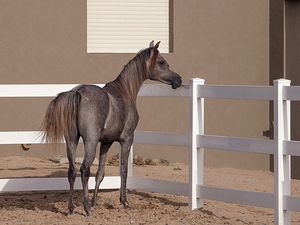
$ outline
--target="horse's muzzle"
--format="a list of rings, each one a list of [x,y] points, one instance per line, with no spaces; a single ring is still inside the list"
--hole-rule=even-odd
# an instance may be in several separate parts
[[[182,78],[177,74],[175,73],[172,77],[171,81],[171,85],[173,89],[175,89],[181,86],[182,82]]]

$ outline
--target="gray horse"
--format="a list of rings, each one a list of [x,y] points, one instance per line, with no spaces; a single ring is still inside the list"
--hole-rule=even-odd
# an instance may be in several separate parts
[[[104,177],[104,168],[108,150],[114,141],[119,142],[121,146],[120,167],[121,184],[120,191],[120,201],[125,208],[129,206],[126,196],[127,165],[130,148],[133,142],[134,136],[134,131],[138,123],[139,117],[136,106],[136,101],[138,92],[143,82],[147,79],[159,81],[170,85],[175,89],[181,85],[182,81],[180,76],[171,70],[167,62],[160,54],[158,50],[160,41],[155,46],[153,40],[149,47],[137,53],[137,55],[127,63],[117,78],[113,81],[106,84],[103,88],[93,85],[80,85],[69,91],[60,93],[57,97],[50,102],[43,122],[42,129],[44,133],[44,137],[47,143],[58,143],[65,139],[67,148],[67,154],[69,162],[68,178],[70,185],[69,205],[68,203],[69,214],[73,214],[75,206],[73,198],[74,183],[76,178],[75,158],[75,154],[78,143],[80,137],[82,137],[85,150],[84,158],[80,168],[83,191],[83,203],[86,214],[90,215],[91,208],[88,196],[88,181],[90,174],[90,167],[95,157],[97,143],[101,142],[99,161],[99,167],[96,176],[96,182],[95,191],[91,203],[93,207],[96,203],[97,194],[100,184]]]

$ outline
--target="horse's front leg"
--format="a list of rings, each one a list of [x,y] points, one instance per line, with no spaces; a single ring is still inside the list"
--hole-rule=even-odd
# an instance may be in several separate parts
[[[132,137],[128,138],[127,140],[120,143],[121,144],[121,148],[120,167],[121,182],[120,191],[120,201],[122,204],[124,208],[130,207],[129,206],[126,195],[127,178],[128,168],[128,159],[130,151],[133,141],[133,134]]]

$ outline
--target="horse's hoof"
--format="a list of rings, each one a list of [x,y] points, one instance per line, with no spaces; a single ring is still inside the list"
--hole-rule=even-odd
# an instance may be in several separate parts
[[[84,211],[85,211],[87,217],[89,217],[91,214],[91,208],[89,207],[84,207]]]
[[[91,214],[91,209],[89,208],[90,209],[84,208],[85,214],[86,212],[86,217],[89,217]]]
[[[74,215],[75,205],[73,201],[74,200],[70,200],[68,204],[68,212],[69,210],[68,215]]]
[[[66,215],[69,217],[73,217],[74,216],[74,212],[70,212]]]
[[[93,207],[97,205],[97,203],[96,199],[92,198],[91,203],[91,207]]]
[[[69,206],[69,211],[67,215],[69,216],[73,216],[74,215],[74,211],[75,207],[71,207],[71,209]]]
[[[84,201],[84,210],[86,214],[86,216],[90,216],[91,212],[91,208],[89,203],[87,202],[89,201]]]
[[[123,201],[125,202],[122,202],[122,205],[124,209],[130,208],[129,203],[127,201]]]

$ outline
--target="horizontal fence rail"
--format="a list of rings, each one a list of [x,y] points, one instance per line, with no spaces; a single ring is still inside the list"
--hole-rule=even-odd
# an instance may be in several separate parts
[[[58,93],[70,90],[79,85],[80,84],[28,84],[12,85],[6,84],[8,85],[0,85],[0,97],[55,97]],[[162,96],[175,97],[186,97],[190,95],[189,89],[189,85],[183,85],[175,90],[168,86],[161,84],[143,84],[137,96],[159,96],[164,97]],[[93,84],[100,87],[104,87],[106,84]]]
[[[285,196],[284,197],[284,209],[297,212],[300,212],[300,199],[299,197]]]
[[[155,144],[162,145],[181,146],[189,146],[189,136],[186,134],[169,133],[165,132],[161,132],[143,131],[136,131],[135,134],[134,143],[143,144]]]
[[[150,144],[178,146],[189,146],[189,139],[188,135],[184,134],[170,133],[164,132],[142,131],[135,131],[135,136],[134,143],[141,144]],[[7,132],[0,132],[0,144],[41,144],[46,142],[43,139],[43,133],[39,131],[11,131]],[[82,140],[79,141],[82,143]]]
[[[274,198],[272,193],[257,192],[247,191],[235,189],[230,189],[200,185],[202,186],[198,185],[199,197],[207,199],[214,200],[222,201],[227,203],[231,203],[249,205],[268,208],[273,208],[274,204]]]
[[[247,152],[261,153],[268,154],[273,154],[274,149],[275,145],[274,141],[268,140],[263,140],[247,138],[227,137],[222,136],[204,135],[199,135],[198,138],[197,143],[198,141],[198,147],[202,148],[217,149],[234,151]]]
[[[7,132],[0,132],[0,144],[40,144],[45,142],[42,139],[43,135],[41,132],[37,131],[11,131]]]
[[[164,84],[143,84],[138,94],[138,96],[157,96],[164,97],[162,96],[171,97],[186,97],[190,96],[190,92],[189,85],[183,85],[180,87],[176,89],[172,89],[172,88],[167,86]]]
[[[287,86],[283,87],[283,100],[298,101],[300,101],[300,86]]]
[[[8,192],[15,191],[13,192],[22,191],[40,191],[55,190],[59,191],[64,190],[69,190],[69,185],[68,178],[64,177],[37,177],[33,178],[18,178],[0,179],[0,192]],[[120,186],[120,176],[106,176],[101,184],[101,189],[118,189]],[[80,177],[77,177],[74,187],[76,189],[82,189],[82,185],[81,182]],[[95,188],[95,177],[90,177],[88,184],[91,188]]]
[[[20,85],[22,84],[18,85],[0,85],[0,97],[53,97],[57,95],[58,93],[70,90],[75,87],[79,85],[77,84],[41,84],[43,85],[37,84],[28,84]],[[101,87],[105,85],[101,84],[97,84],[97,86]]]
[[[300,141],[285,141],[287,140],[283,141],[283,149],[284,149],[283,153],[287,155],[298,156],[300,156]]]
[[[265,86],[240,86],[208,85],[204,85],[202,86],[198,86],[198,97],[203,98],[208,98],[229,99],[233,99],[254,100],[273,100],[274,98],[274,91],[273,87]]]
[[[140,189],[151,192],[155,192],[171,194],[178,195],[188,196],[189,194],[189,187],[188,183],[169,181],[145,178],[133,177],[129,177],[128,180],[128,188],[133,189]]]

